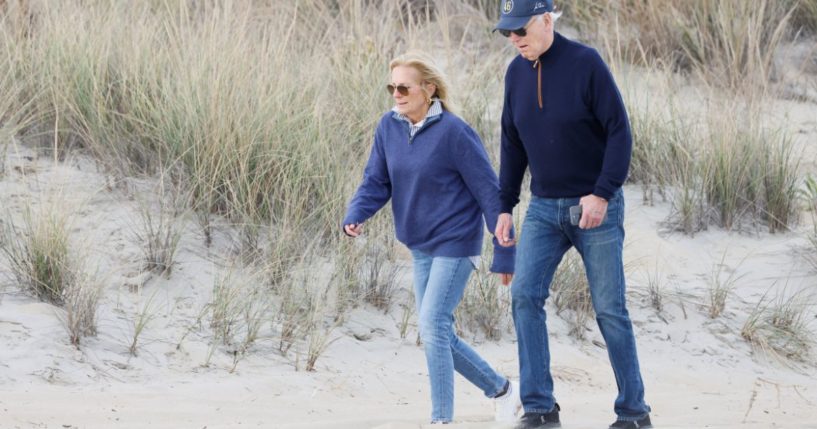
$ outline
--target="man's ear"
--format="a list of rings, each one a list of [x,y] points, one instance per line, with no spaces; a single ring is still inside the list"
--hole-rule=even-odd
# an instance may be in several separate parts
[[[540,18],[542,19],[546,29],[549,30],[553,28],[553,18],[551,14],[550,13],[546,13]]]

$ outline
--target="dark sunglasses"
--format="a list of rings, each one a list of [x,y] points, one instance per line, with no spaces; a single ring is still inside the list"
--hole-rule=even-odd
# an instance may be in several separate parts
[[[510,37],[511,33],[515,34],[520,37],[525,37],[527,33],[525,27],[513,30],[509,30],[501,29],[498,30],[501,35],[505,37]]]
[[[396,86],[391,84],[387,84],[386,88],[389,94],[392,95],[396,89],[401,95],[406,96],[409,94],[409,90],[411,87],[404,85],[398,85]]]

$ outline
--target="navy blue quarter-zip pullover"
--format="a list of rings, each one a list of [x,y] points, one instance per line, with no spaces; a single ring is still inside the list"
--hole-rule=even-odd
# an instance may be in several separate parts
[[[631,155],[632,137],[624,104],[610,72],[596,50],[555,33],[553,45],[536,61],[532,62],[519,55],[511,62],[506,73],[504,105],[502,117],[502,144],[500,178],[502,211],[509,214],[519,201],[520,189],[525,170],[529,166],[531,174],[531,192],[536,196],[548,198],[576,197],[592,194],[608,200],[621,187],[627,176]]]

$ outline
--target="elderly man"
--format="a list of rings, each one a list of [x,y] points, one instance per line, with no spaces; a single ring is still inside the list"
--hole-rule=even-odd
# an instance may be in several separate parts
[[[500,175],[502,211],[498,220],[496,234],[501,244],[511,245],[512,209],[518,204],[521,185],[526,168],[530,169],[532,199],[526,214],[517,249],[516,273],[512,285],[513,315],[518,341],[522,400],[525,413],[518,427],[522,429],[559,427],[559,407],[554,398],[544,305],[554,273],[565,252],[572,246],[582,255],[598,324],[605,341],[618,388],[614,409],[617,418],[610,428],[650,428],[649,406],[645,402],[632,324],[625,304],[625,281],[622,263],[624,203],[621,187],[628,173],[632,140],[625,107],[612,75],[597,52],[554,31],[554,24],[559,15],[553,12],[553,0],[502,0],[501,17],[496,28],[520,52],[506,70]]]

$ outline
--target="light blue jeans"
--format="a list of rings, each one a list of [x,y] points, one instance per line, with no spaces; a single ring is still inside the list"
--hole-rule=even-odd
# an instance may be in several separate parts
[[[467,344],[456,335],[454,325],[454,311],[461,300],[469,277],[474,268],[468,257],[438,257],[416,250],[412,250],[416,307],[419,318],[419,328],[425,351],[431,389],[432,411],[432,422],[451,422],[453,418],[454,398],[454,374],[455,370],[483,391],[486,396],[493,397],[502,391],[505,386],[507,379],[495,371]]]
[[[554,408],[553,381],[550,370],[550,358],[544,304],[549,295],[549,288],[555,272],[565,252],[573,245],[584,261],[592,302],[598,325],[604,338],[618,389],[614,410],[620,420],[637,420],[647,415],[651,409],[644,401],[644,387],[640,372],[633,329],[626,306],[625,285],[622,256],[624,236],[623,220],[625,211],[623,193],[619,190],[608,202],[607,217],[598,228],[584,230],[570,224],[569,207],[578,204],[580,198],[533,198],[526,214],[518,246],[515,273],[512,286],[512,304],[514,321],[517,334],[520,369],[520,391],[525,412],[548,413]]]

